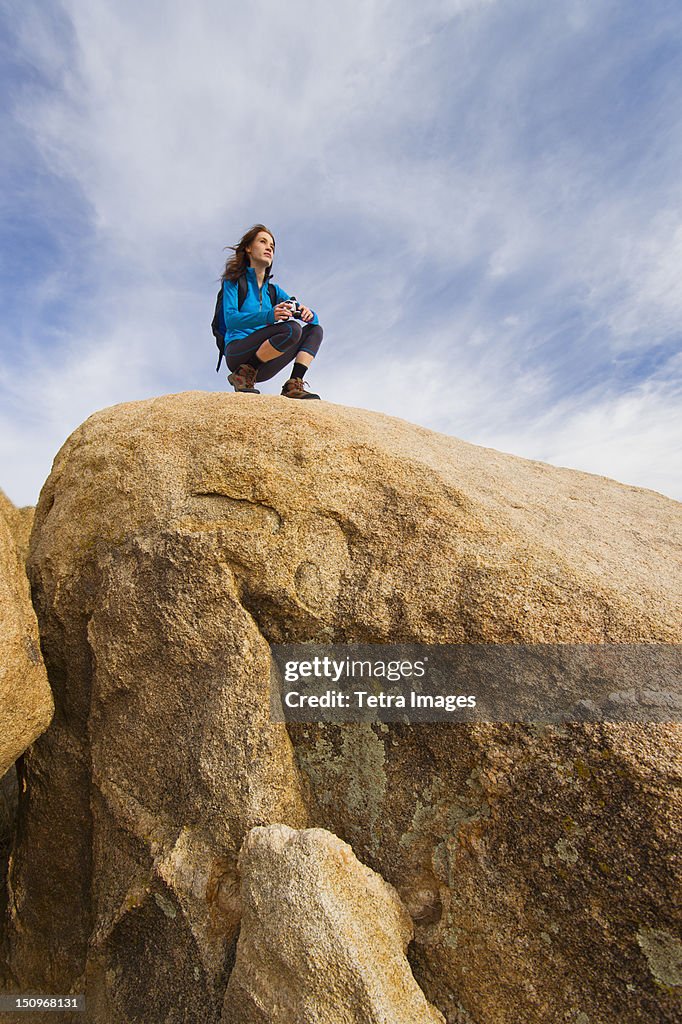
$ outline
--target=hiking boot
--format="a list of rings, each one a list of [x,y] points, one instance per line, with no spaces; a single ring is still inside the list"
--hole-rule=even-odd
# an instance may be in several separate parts
[[[239,392],[257,394],[261,394],[254,386],[258,370],[249,364],[241,364],[237,370],[228,375],[228,381],[234,388],[235,392]]]
[[[291,378],[285,382],[280,395],[288,398],[301,399],[318,399],[319,401],[320,396],[310,392],[306,392],[307,383],[302,378]]]

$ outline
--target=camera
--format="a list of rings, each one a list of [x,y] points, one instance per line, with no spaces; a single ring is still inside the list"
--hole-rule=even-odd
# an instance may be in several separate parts
[[[302,308],[298,302],[295,296],[291,296],[289,300],[286,301],[286,305],[288,306],[291,311],[291,318],[302,319]]]

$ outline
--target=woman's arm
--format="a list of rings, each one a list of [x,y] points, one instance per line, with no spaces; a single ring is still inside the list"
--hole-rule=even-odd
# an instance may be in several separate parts
[[[275,285],[278,303],[284,301],[288,301],[290,297],[279,285]],[[313,314],[313,318],[308,322],[311,324],[320,324],[317,315],[311,310]],[[299,299],[299,304],[303,306]]]

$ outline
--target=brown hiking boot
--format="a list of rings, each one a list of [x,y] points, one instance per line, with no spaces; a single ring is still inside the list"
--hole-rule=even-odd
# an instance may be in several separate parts
[[[297,399],[320,399],[319,395],[306,391],[307,384],[302,378],[291,378],[285,382],[281,392],[282,396]]]
[[[249,364],[241,364],[237,370],[228,375],[228,381],[234,388],[235,392],[240,392],[256,394],[261,394],[254,386],[258,370]]]

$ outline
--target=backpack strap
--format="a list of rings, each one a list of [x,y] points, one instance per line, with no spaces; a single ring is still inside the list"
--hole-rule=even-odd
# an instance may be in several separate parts
[[[244,273],[238,278],[238,308],[240,311],[247,296],[248,284],[246,274]]]

